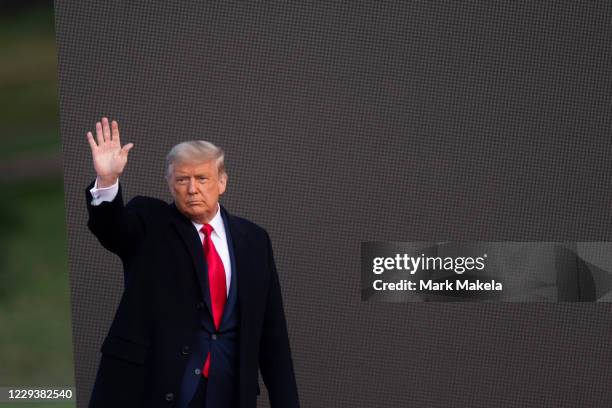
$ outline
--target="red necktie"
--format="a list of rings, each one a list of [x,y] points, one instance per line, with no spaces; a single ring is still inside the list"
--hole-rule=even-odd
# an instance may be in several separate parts
[[[203,248],[205,257],[208,267],[208,272],[209,286],[212,310],[215,327],[218,331],[220,325],[227,296],[226,285],[226,277],[224,267],[221,259],[216,250],[211,238],[212,226],[206,224],[201,229],[204,235]],[[208,378],[210,363],[210,351],[206,359],[202,372],[204,376]]]

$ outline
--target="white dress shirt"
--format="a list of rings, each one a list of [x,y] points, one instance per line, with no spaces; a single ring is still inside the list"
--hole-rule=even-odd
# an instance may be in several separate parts
[[[232,272],[225,226],[221,216],[219,203],[217,206],[217,210],[215,215],[209,223],[213,228],[211,238],[215,248],[220,257],[224,267],[226,278],[226,291],[229,296],[229,292]],[[93,198],[91,202],[92,206],[96,206],[103,202],[110,202],[116,197],[119,187],[118,179],[114,185],[103,188],[97,188],[97,178],[90,192]],[[204,241],[204,235],[200,230],[204,224],[200,224],[192,220],[192,223],[196,229],[202,245]]]
[[[214,217],[209,223],[212,227],[211,238],[217,252],[223,263],[226,277],[226,294],[229,295],[230,284],[231,280],[231,265],[228,245],[227,242],[227,237],[223,220],[221,216],[219,203],[217,205],[217,211]],[[200,224],[192,220],[192,223],[198,232],[198,234],[203,246],[204,240],[204,234],[200,230],[204,224]]]

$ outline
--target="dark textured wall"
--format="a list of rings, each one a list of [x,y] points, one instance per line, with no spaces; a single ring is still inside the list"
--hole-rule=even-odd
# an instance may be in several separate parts
[[[81,407],[86,405],[99,357],[98,350],[120,296],[122,279],[119,261],[100,246],[86,228],[84,189],[94,176],[85,134],[102,114],[120,121],[123,142],[135,142],[122,182],[127,199],[139,193],[170,200],[163,178],[163,157],[172,144],[189,139],[209,139],[225,148],[230,178],[225,207],[264,226],[271,233],[280,274],[302,402],[304,407],[455,406],[486,407],[604,407],[612,405],[612,356],[610,307],[596,304],[374,304],[360,301],[360,242],[437,240],[610,241],[612,46],[611,6],[609,2],[434,3],[426,2],[335,4],[223,4],[189,1],[129,1],[56,0],[67,216],[70,250],[76,375]]]

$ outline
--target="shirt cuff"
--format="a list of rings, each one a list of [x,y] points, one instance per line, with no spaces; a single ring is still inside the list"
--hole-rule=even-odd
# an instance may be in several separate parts
[[[93,198],[90,205],[96,206],[103,202],[112,202],[118,193],[119,183],[118,179],[112,186],[101,188],[97,188],[97,177],[92,189],[89,190]]]

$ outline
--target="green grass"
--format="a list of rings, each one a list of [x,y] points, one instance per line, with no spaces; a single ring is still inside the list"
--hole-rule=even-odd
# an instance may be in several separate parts
[[[14,43],[15,38],[21,37],[24,33],[30,34],[53,35],[54,31],[54,14],[53,7],[42,6],[23,9],[15,14],[3,14],[0,18],[0,45],[7,43]]]
[[[73,369],[68,274],[63,198],[63,188],[61,178],[34,182],[0,186],[5,196],[0,205],[2,216],[2,254],[0,268],[0,328],[0,361],[0,385],[73,385]]]
[[[68,271],[62,176],[41,174],[36,180],[0,184],[0,386],[51,387],[74,386]],[[40,152],[60,152],[57,60],[54,33],[53,9],[49,7],[23,9],[18,15],[0,15],[0,120],[3,125],[3,136],[0,140],[0,162],[14,158],[35,160]],[[37,407],[74,408],[75,402],[47,402],[0,403],[0,407]]]
[[[10,158],[11,155],[52,150],[60,151],[59,123],[58,70],[53,25],[53,9],[48,9],[33,9],[15,16],[0,18],[0,93],[0,119],[2,123],[3,136],[0,140],[0,159]]]

